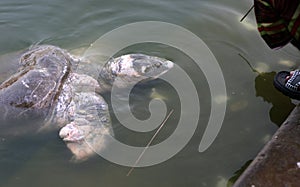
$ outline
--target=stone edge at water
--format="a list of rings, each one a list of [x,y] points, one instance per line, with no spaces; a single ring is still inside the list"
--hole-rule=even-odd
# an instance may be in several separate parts
[[[238,179],[232,187],[265,187],[286,186],[293,187],[300,186],[300,107],[298,104],[295,108],[285,121],[273,136],[272,138],[264,147],[259,153],[254,160]]]

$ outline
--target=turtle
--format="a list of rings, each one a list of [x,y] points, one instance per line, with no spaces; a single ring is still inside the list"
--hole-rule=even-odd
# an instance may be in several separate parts
[[[58,135],[66,144],[73,155],[73,160],[82,161],[87,159],[107,146],[107,136],[114,136],[110,116],[108,105],[102,95],[110,91],[113,86],[124,88],[139,81],[146,80],[155,79],[167,72],[174,66],[173,62],[163,58],[137,53],[127,54],[114,58],[110,58],[103,66],[97,79],[96,79],[87,74],[79,73],[75,70],[79,63],[84,63],[85,59],[71,54],[66,50],[56,46],[50,45],[37,45],[31,47],[20,56],[19,63],[20,66],[17,72],[10,77],[0,85],[0,116],[1,124],[5,124],[5,121],[29,119],[42,119],[39,123],[38,128],[35,127],[37,132],[47,131],[47,129],[57,129]]]

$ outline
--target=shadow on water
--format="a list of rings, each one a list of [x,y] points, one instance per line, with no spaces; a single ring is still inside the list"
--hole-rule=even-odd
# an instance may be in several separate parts
[[[291,101],[291,99],[283,94],[274,88],[273,84],[273,80],[276,73],[277,72],[265,72],[263,73],[259,73],[259,74],[255,79],[255,84],[256,96],[258,97],[262,97],[264,101],[265,101],[272,104],[272,107],[269,112],[269,116],[271,121],[278,126],[279,126],[283,123],[295,106]],[[238,170],[236,171],[232,177],[228,180],[227,187],[228,187],[232,186],[239,177],[247,168],[251,163],[254,160],[249,160]]]
[[[250,68],[254,73],[258,73],[258,75],[255,79],[255,83],[256,97],[262,97],[264,101],[265,101],[272,104],[273,105],[269,112],[269,114],[270,120],[278,126],[279,126],[283,123],[295,106],[291,101],[291,99],[283,94],[274,88],[273,83],[274,77],[277,73],[273,71],[271,72],[265,72],[261,73],[254,68],[252,66],[248,60],[240,54],[239,54],[241,58],[243,58]]]
[[[257,97],[261,97],[267,102],[272,104],[272,107],[269,112],[270,120],[274,123],[279,126],[283,123],[295,106],[291,101],[291,99],[286,96],[285,96],[280,92],[274,88],[273,84],[273,80],[276,73],[274,72],[269,72],[265,73],[260,73],[255,79],[255,83],[256,95]]]

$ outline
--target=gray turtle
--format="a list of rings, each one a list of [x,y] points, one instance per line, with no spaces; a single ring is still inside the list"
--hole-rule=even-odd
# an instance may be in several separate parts
[[[104,149],[107,144],[107,136],[113,136],[110,117],[107,103],[100,94],[111,90],[112,85],[122,88],[126,87],[135,82],[143,80],[155,79],[166,72],[174,66],[172,62],[161,58],[139,54],[129,54],[110,59],[103,67],[100,72],[98,81],[88,75],[76,73],[75,68],[80,62],[80,60],[59,47],[47,45],[40,45],[31,48],[20,57],[20,67],[18,72],[5,81],[0,86],[0,117],[1,121],[13,120],[15,119],[40,118],[44,119],[39,131],[47,129],[60,128],[59,135],[66,143],[68,148],[72,151],[76,160],[85,160],[95,153]]]

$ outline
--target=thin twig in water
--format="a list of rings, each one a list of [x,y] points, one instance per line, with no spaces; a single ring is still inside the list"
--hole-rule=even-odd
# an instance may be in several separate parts
[[[261,74],[261,73],[254,68],[252,66],[248,60],[241,54],[239,53],[238,55],[246,62],[252,71],[256,73]]]
[[[254,5],[252,5],[252,6],[245,15],[241,18],[240,22],[242,22],[248,15],[252,10],[254,7]]]
[[[130,170],[127,174],[128,177],[132,172],[142,157],[146,151],[150,146],[153,141],[159,132],[165,124],[170,117],[171,115],[174,111],[173,108],[168,115],[166,117],[160,126],[157,130],[156,132],[146,146],[136,161]]]

